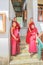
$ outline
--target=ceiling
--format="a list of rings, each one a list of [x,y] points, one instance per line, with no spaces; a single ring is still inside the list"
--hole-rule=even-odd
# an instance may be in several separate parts
[[[43,4],[43,0],[38,0],[38,4]]]

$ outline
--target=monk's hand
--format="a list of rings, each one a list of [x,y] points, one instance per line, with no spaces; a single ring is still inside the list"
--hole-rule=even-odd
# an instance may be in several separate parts
[[[36,39],[36,44],[38,44],[38,41]]]
[[[14,35],[14,39],[18,41],[18,37],[17,39]]]
[[[15,39],[18,41],[18,38]]]

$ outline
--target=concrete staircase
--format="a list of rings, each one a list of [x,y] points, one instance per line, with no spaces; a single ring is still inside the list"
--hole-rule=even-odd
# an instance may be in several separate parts
[[[26,43],[26,37],[22,36],[21,37],[20,48],[21,50],[25,48],[27,44]]]
[[[28,51],[28,46],[25,41],[25,37],[21,37],[21,41],[20,45],[21,49],[20,54],[16,56],[11,56],[11,58],[10,65],[43,65],[43,61],[38,59],[38,55],[36,54],[32,57],[31,57],[29,52]]]

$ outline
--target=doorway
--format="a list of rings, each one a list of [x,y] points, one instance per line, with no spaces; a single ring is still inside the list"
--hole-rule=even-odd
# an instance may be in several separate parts
[[[25,29],[26,26],[27,28],[27,5],[25,4],[25,0],[11,0],[13,7],[13,11],[14,11],[17,18],[18,23],[20,23],[21,29],[21,31],[23,31],[23,30],[26,31],[26,30],[23,29]],[[19,58],[17,59],[21,58],[22,59],[23,58],[22,55],[24,56],[24,52],[26,56],[28,53],[27,45],[25,39],[26,41],[25,36],[26,35],[22,36],[22,33],[21,33],[20,40],[21,38],[20,47],[20,54],[16,56],[11,56],[11,60],[15,60],[16,59]],[[25,6],[24,7],[24,5],[25,5]],[[26,51],[26,52],[25,53],[25,51]],[[14,59],[14,58],[15,58],[15,59]]]
[[[22,28],[23,27],[27,27],[27,5],[25,3],[26,0],[11,0],[12,2],[13,7],[16,14],[17,20],[20,24]]]

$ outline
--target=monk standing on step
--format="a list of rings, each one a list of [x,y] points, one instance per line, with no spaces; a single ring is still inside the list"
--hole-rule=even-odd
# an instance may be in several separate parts
[[[19,34],[20,30],[20,26],[17,21],[16,17],[15,17],[12,22],[11,33],[11,55],[14,56],[15,56],[15,55],[20,53],[20,35]]]
[[[27,32],[26,41],[29,45],[29,51],[31,54],[32,57],[37,51],[37,49],[36,38],[38,34],[37,27],[36,29],[35,25],[33,21],[33,18],[31,18],[29,23],[29,27]]]

